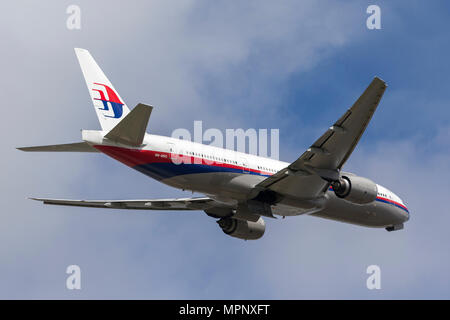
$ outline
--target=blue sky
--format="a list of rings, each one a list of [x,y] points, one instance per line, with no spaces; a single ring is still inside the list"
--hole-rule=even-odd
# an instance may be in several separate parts
[[[7,4],[0,31],[6,49],[1,52],[1,97],[5,112],[2,127],[1,191],[3,206],[0,215],[0,298],[81,298],[222,299],[389,298],[450,298],[449,210],[445,200],[450,192],[448,184],[450,164],[450,113],[448,108],[450,75],[448,30],[449,6],[446,1],[280,1],[188,1],[169,3],[162,1],[141,2],[128,6],[118,1],[78,1],[82,14],[82,30],[66,30],[66,9],[73,1],[46,2],[22,1]],[[344,169],[370,178],[396,192],[409,206],[412,216],[403,231],[390,233],[304,216],[268,221],[263,239],[245,242],[224,235],[213,220],[202,213],[128,212],[45,206],[25,199],[29,196],[80,198],[163,198],[189,194],[165,186],[99,154],[25,154],[14,149],[19,146],[80,141],[80,130],[99,128],[73,49],[82,46],[90,51],[130,107],[140,102],[155,105],[148,132],[167,135],[177,128],[192,128],[194,120],[203,120],[203,128],[280,128],[280,158],[289,162],[296,158],[354,102],[375,75],[388,82],[388,88],[369,127]],[[68,291],[65,287],[67,265],[78,264],[82,272],[82,291]],[[382,290],[366,289],[366,268],[373,263],[382,267]],[[365,25],[367,5],[380,5],[382,30],[368,30]]]

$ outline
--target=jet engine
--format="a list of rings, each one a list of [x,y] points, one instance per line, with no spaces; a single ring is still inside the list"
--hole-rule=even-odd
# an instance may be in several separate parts
[[[342,198],[350,202],[358,204],[366,204],[371,202],[375,200],[377,196],[378,191],[377,186],[374,182],[369,179],[353,175],[349,175],[347,176],[343,176],[338,180],[331,183],[333,190],[337,197]]]
[[[262,237],[265,231],[265,222],[261,217],[255,222],[244,220],[237,219],[229,217],[219,219],[217,222],[222,229],[224,233],[230,236],[246,240],[254,240],[258,239]]]

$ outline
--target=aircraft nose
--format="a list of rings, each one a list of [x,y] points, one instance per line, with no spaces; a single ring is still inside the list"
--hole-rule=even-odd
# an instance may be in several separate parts
[[[391,192],[393,196],[392,202],[397,208],[397,212],[400,214],[401,218],[402,221],[405,222],[409,220],[410,216],[409,210],[406,205],[404,201],[399,197],[393,193]]]
[[[409,221],[410,217],[409,212],[407,212],[404,216],[404,222],[405,222]]]
[[[408,208],[406,206],[404,202],[400,199],[402,206],[402,208],[405,212],[404,211],[405,215],[405,222],[409,220],[410,216],[410,212]]]
[[[402,216],[404,220],[404,222],[408,221],[410,219],[410,215],[409,210],[403,203],[402,201],[402,205],[403,204],[401,208],[403,212]]]
[[[410,218],[409,209],[405,206],[403,202],[399,203],[397,203],[395,204],[396,208],[394,209],[395,213],[393,212],[397,219],[401,221],[401,223],[407,222]]]

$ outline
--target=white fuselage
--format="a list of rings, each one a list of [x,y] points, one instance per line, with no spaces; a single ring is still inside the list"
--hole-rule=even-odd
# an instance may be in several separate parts
[[[271,175],[288,166],[289,163],[239,152],[168,137],[146,134],[143,146],[135,148],[108,141],[101,131],[85,131],[83,133],[83,140],[102,152],[123,163],[165,184],[184,190],[189,190],[205,194],[219,202],[232,206],[253,197],[252,191],[256,185]],[[321,199],[302,199],[291,197],[284,197],[282,201],[272,205],[273,214],[283,216],[306,214],[361,225],[375,227],[384,227],[399,224],[409,219],[409,212],[400,198],[384,187],[377,185],[378,189],[377,199],[371,203],[363,205],[355,204],[335,196],[333,191],[329,189]]]

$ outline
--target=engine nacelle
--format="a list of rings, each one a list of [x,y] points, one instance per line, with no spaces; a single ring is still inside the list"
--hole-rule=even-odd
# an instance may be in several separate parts
[[[357,176],[350,175],[348,176],[342,176],[339,180],[332,183],[333,189],[337,197],[342,198],[353,203],[360,204],[365,204],[370,203],[376,199],[378,190],[377,186],[374,182],[369,179]]]
[[[222,229],[225,234],[238,238],[246,240],[254,240],[258,239],[262,237],[265,231],[265,222],[261,217],[255,222],[227,217],[228,218],[223,218],[217,221],[219,225]]]

